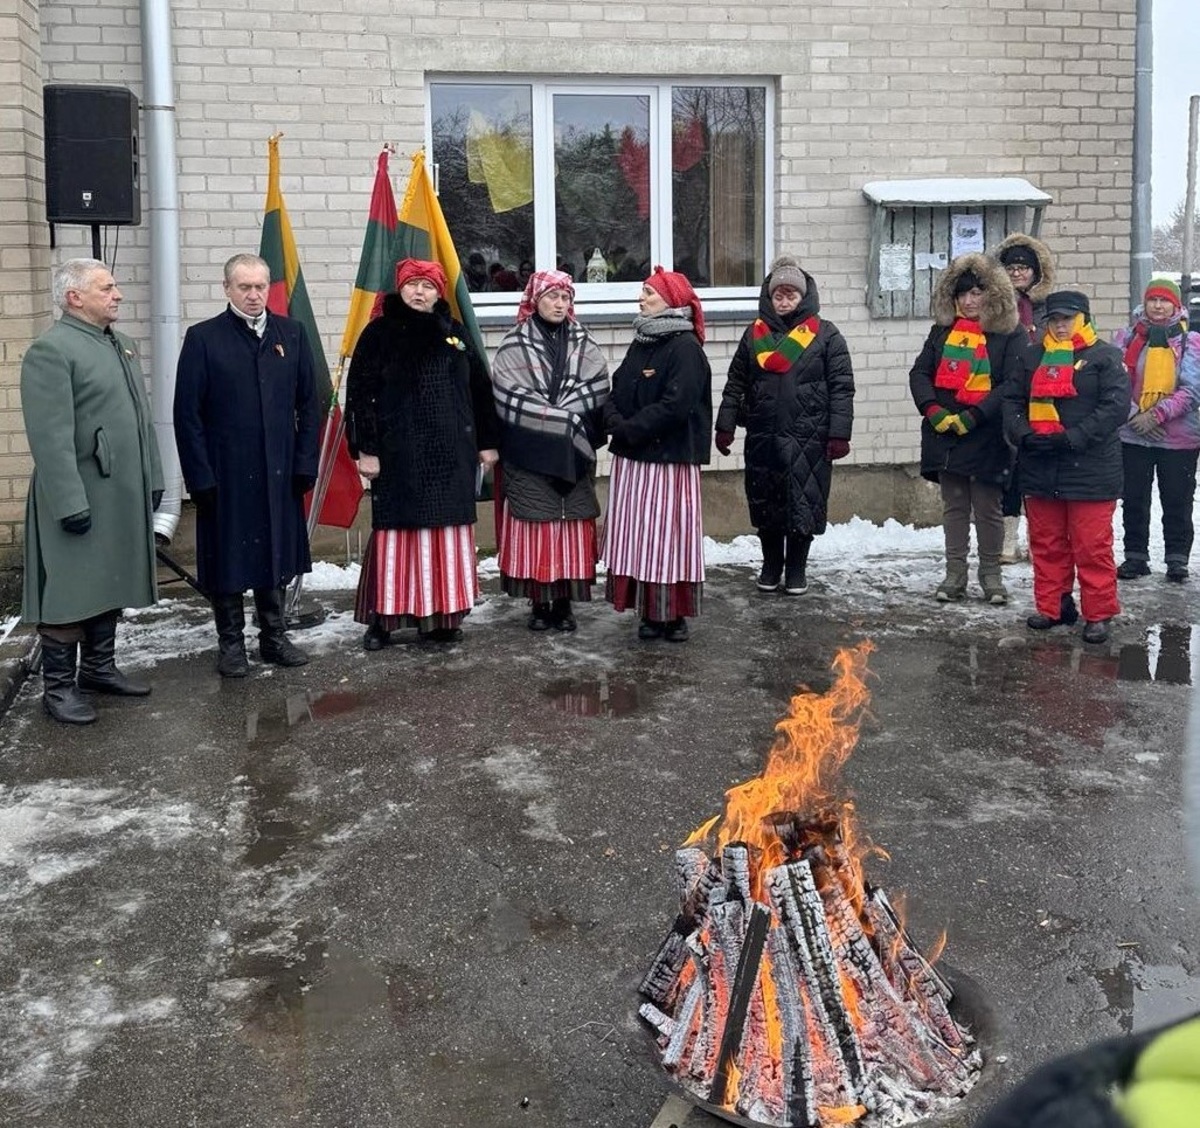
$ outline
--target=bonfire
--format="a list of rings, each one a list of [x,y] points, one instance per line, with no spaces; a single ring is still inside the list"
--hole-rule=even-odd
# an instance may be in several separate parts
[[[910,1123],[956,1102],[975,1084],[982,1060],[972,1038],[951,1013],[952,991],[946,979],[914,945],[885,894],[865,879],[862,861],[873,850],[857,832],[853,804],[838,792],[838,772],[855,745],[868,696],[865,681],[869,642],[837,654],[835,683],[825,695],[802,689],[792,700],[762,774],[727,791],[725,811],[697,829],[675,856],[680,913],[639,989],[645,1000],[638,1012],[656,1033],[662,1067],[691,1100],[733,1123],[818,1128],[834,1125],[892,1126]]]

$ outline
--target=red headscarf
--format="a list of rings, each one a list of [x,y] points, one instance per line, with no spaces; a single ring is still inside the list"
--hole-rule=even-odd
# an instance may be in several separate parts
[[[700,342],[704,343],[705,335],[703,311],[698,296],[688,279],[682,273],[665,271],[661,266],[657,266],[644,284],[655,290],[671,308],[689,308],[692,313],[694,331]]]
[[[568,320],[575,320],[575,313],[573,304],[575,293],[573,281],[570,275],[556,270],[535,272],[528,280],[517,314],[517,324],[523,323],[536,312],[537,303],[542,295],[552,289],[565,290],[572,300],[567,313]]]
[[[405,283],[418,279],[426,279],[436,286],[440,298],[445,299],[448,284],[446,275],[442,266],[436,262],[411,259],[404,259],[396,266],[395,287],[398,292]]]

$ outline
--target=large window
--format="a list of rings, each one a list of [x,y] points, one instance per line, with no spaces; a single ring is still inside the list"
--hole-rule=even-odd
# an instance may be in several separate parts
[[[770,218],[766,188],[770,104],[766,84],[711,84],[640,81],[569,83],[556,81],[447,79],[430,82],[431,151],[443,210],[472,289],[499,293],[522,289],[528,270],[553,266],[569,270],[579,284],[591,286],[638,283],[657,263],[685,272],[699,288],[757,287],[765,271]]]

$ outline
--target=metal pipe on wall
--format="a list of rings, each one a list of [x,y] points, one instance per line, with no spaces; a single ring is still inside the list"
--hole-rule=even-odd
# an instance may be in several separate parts
[[[1152,14],[1153,0],[1136,0],[1135,67],[1135,100],[1134,109],[1130,272],[1128,309],[1132,310],[1139,305],[1153,270],[1153,246],[1151,206],[1152,74],[1153,37],[1152,32]]]
[[[153,522],[157,538],[169,543],[178,527],[182,502],[182,480],[172,420],[176,365],[181,343],[181,283],[179,245],[180,235],[177,177],[176,126],[170,0],[141,0],[141,49],[143,80],[143,116],[145,131],[142,159],[147,171],[148,216],[150,240],[150,334],[153,363],[151,382],[152,418],[163,464],[165,495]]]

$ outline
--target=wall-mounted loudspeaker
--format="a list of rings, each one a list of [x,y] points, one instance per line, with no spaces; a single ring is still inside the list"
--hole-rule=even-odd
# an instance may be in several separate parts
[[[51,224],[136,225],[141,221],[139,178],[138,100],[128,89],[110,86],[50,85],[44,86],[44,120],[47,218]]]

